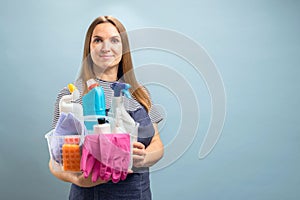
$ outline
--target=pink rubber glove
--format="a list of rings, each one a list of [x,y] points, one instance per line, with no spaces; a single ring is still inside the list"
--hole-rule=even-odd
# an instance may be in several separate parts
[[[92,177],[92,182],[96,182],[100,176],[100,163],[97,159],[96,161],[93,168]]]
[[[82,155],[81,160],[80,167],[84,174],[84,177],[87,178],[90,174],[91,173],[93,168],[96,161],[96,160],[90,153],[84,145],[82,148]]]
[[[100,134],[99,138],[101,155],[100,176],[101,179],[106,180],[111,177],[113,182],[115,183],[121,180],[125,180],[127,173],[130,161],[130,138],[129,134]]]
[[[85,177],[86,179],[92,172],[92,177],[94,177],[94,181],[99,175],[99,170],[93,170],[95,169],[94,165],[100,160],[100,155],[99,138],[98,140],[99,135],[95,135],[97,134],[93,135],[87,135],[85,136],[85,140],[82,149],[82,154],[81,161],[80,165]],[[100,162],[96,165],[99,166]]]
[[[125,180],[127,176],[129,164],[130,164],[130,154],[129,155],[129,156],[120,157],[120,159],[115,159],[114,166],[115,166],[114,171],[112,178],[113,182],[115,180],[117,183],[121,178],[121,180]],[[130,134],[115,134],[114,137],[114,144],[126,152],[130,153]]]
[[[111,179],[115,184],[121,180],[125,180],[127,176],[128,169],[130,161],[130,134],[93,134],[91,135],[86,135],[84,143],[82,149],[81,166],[85,179],[92,173],[92,181],[95,182],[97,181],[99,177],[103,180],[107,181]]]
[[[104,164],[100,162],[100,171],[99,169],[100,173],[100,177],[101,179],[106,181],[110,180],[113,172],[111,168],[112,167],[109,167]]]
[[[111,170],[112,162],[113,159],[112,154],[113,148],[116,148],[114,144],[111,142],[112,134],[99,134],[100,153],[101,153],[100,160],[100,177],[101,179],[106,181],[110,179],[112,174],[112,168]]]

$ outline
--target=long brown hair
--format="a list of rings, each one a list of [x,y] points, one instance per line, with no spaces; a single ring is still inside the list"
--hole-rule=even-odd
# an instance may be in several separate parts
[[[122,43],[122,47],[123,51],[122,54],[122,58],[119,64],[117,78],[125,80],[123,81],[131,85],[130,91],[133,97],[149,111],[151,107],[151,101],[149,95],[146,91],[146,89],[139,85],[137,81],[134,73],[129,44],[127,33],[125,28],[120,21],[115,18],[111,16],[100,16],[93,21],[89,27],[85,39],[84,48],[82,62],[82,66],[81,71],[79,76],[82,80],[84,88],[83,90],[83,94],[87,93],[87,88],[86,81],[92,78],[96,78],[93,69],[93,62],[90,53],[90,45],[92,34],[94,29],[98,24],[105,23],[110,23],[115,26],[120,34]]]

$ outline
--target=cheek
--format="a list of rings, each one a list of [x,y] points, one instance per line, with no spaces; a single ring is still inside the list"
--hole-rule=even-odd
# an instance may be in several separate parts
[[[90,52],[95,52],[99,47],[99,45],[96,45],[90,44]]]
[[[91,48],[90,49],[90,54],[92,58],[94,57],[96,53],[95,49]]]
[[[90,55],[93,62],[95,63],[97,56],[98,52],[97,54],[97,50],[94,46],[90,45]]]
[[[114,48],[115,54],[119,57],[123,56],[122,55],[122,46],[118,46]]]
[[[121,60],[123,55],[122,53],[122,49],[120,50],[119,50],[116,58],[116,62],[118,62],[118,64]]]

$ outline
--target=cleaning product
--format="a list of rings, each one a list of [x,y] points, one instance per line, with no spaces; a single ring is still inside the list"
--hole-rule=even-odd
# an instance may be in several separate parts
[[[115,133],[132,133],[134,127],[136,127],[136,123],[135,122],[127,112],[124,106],[122,93],[123,94],[128,98],[132,98],[128,90],[131,86],[128,84],[119,82],[111,83],[111,87],[114,91],[114,96],[112,99],[112,103],[108,116],[112,118],[113,119],[111,123],[112,125],[112,132]]]
[[[50,140],[51,152],[52,157],[56,162],[61,163],[62,163],[62,146],[67,142],[63,140],[72,136],[73,137],[79,139],[79,135],[84,136],[86,132],[86,130],[82,122],[81,122],[75,117],[73,113],[66,113],[62,112],[60,115],[55,128],[52,133],[54,133],[53,134]]]
[[[97,124],[97,118],[99,118],[99,116],[105,116],[106,114],[105,108],[106,109],[104,90],[94,79],[90,79],[87,81],[88,93],[83,96],[82,99],[83,110],[84,120],[85,125],[88,130],[89,131],[93,131],[93,125]]]
[[[113,183],[117,183],[121,180],[125,180],[127,176],[131,160],[130,153],[130,138],[129,134],[90,134],[85,137],[84,143],[82,147],[82,156],[80,164],[81,169],[86,179],[90,174],[92,177],[92,181],[95,182],[100,178],[105,181],[109,181],[111,179]]]
[[[94,133],[97,134],[102,134],[100,133],[106,134],[111,133],[111,130],[110,125],[107,120],[103,117],[99,118],[98,119],[98,124],[96,125],[94,125]]]
[[[122,133],[126,133],[130,135],[130,137],[129,144],[121,144],[130,148],[130,157],[129,169],[131,169],[133,165],[133,147],[132,149],[133,143],[137,141],[138,131],[139,124],[135,122],[127,112],[125,109],[123,101],[123,93],[127,98],[131,98],[131,96],[128,90],[131,86],[129,84],[118,82],[114,82],[116,83],[111,84],[111,87],[114,91],[114,96],[112,99],[112,103],[111,108],[108,114],[108,117],[110,117],[111,121],[110,121],[112,133],[118,134]],[[122,143],[126,140],[120,140],[120,143]]]
[[[106,109],[104,92],[102,87],[98,85],[98,83],[93,79],[89,79],[87,82],[88,91],[90,91],[82,97],[83,106],[83,110],[84,116],[93,115],[100,115],[105,116],[105,109]]]
[[[64,112],[65,113],[73,113],[76,118],[81,122],[83,122],[83,109],[81,105],[81,104],[73,102],[76,100],[80,98],[80,94],[77,88],[72,84],[68,84],[68,88],[71,94],[69,95],[64,95],[60,100],[59,105],[59,109],[60,113]]]
[[[63,165],[63,169],[64,171],[68,171],[79,172],[80,170],[80,163],[81,157],[80,148],[79,144],[72,144],[64,143],[62,147],[62,153]]]

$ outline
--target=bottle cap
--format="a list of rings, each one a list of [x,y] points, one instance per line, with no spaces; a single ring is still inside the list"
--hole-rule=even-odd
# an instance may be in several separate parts
[[[96,119],[98,120],[98,124],[105,124],[106,122],[105,118],[103,117]]]
[[[76,88],[74,84],[70,83],[69,85],[68,83],[68,88],[71,94],[72,93],[73,93]]]
[[[89,91],[90,90],[99,85],[98,84],[94,79],[90,79],[87,81],[87,86]]]

